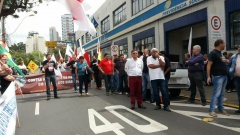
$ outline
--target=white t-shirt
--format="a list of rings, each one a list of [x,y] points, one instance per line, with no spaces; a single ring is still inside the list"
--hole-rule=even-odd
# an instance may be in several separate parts
[[[18,65],[18,66],[22,71],[23,69],[26,70],[26,66],[24,65]]]
[[[160,68],[157,68],[153,69],[148,67],[149,71],[150,80],[165,79],[164,75],[164,71]],[[159,60],[157,59],[155,59],[151,56],[150,55],[147,59],[147,65],[153,64],[156,65],[160,65],[159,62]],[[161,60],[164,62],[165,62],[164,57],[160,56]]]
[[[143,61],[139,58],[136,59],[138,60],[135,60],[132,58],[128,60],[127,61],[125,65],[125,70],[129,77],[130,76],[142,76],[143,65]]]

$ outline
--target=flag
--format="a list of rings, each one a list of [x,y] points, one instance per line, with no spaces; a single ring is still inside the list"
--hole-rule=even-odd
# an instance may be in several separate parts
[[[74,46],[74,52],[75,56],[78,56],[77,48]]]
[[[191,57],[191,51],[192,37],[192,27],[191,27],[189,39],[188,48],[188,53]]]
[[[38,68],[38,65],[31,60],[28,65],[29,66],[27,66],[30,71],[30,72],[34,73]]]
[[[87,52],[85,52],[84,57],[89,66],[90,66],[90,60],[89,53]]]
[[[85,53],[85,51],[83,47],[82,46],[81,40],[80,39],[78,40],[79,44],[79,48],[77,48],[77,49],[79,53],[77,56],[78,59],[79,57],[84,55]]]
[[[15,91],[15,86],[14,81],[12,81],[5,92],[4,93],[0,98],[0,132],[1,135],[14,135],[15,133],[16,126],[17,110],[17,105]]]
[[[72,56],[74,53],[72,49],[69,45],[67,45],[66,50],[65,56],[66,55],[70,57],[72,57]]]
[[[97,22],[94,17],[93,15],[91,22],[93,23],[93,24],[95,28],[96,29],[97,29],[99,24]]]
[[[16,69],[19,74],[20,75],[24,77],[25,80],[25,75],[23,74],[21,70],[18,66],[19,65],[15,65],[17,64],[13,62],[11,54],[1,45],[0,46],[0,54],[5,54],[9,57],[8,58],[7,64],[15,69]]]
[[[63,58],[61,54],[60,49],[59,50],[58,58],[59,62],[63,62]]]
[[[102,51],[100,46],[100,42],[98,38],[97,50],[98,57],[98,61],[99,59],[101,62],[102,58]]]
[[[74,19],[76,23],[79,27],[79,30],[82,31],[88,31],[93,37],[96,33],[96,30],[91,22],[87,16],[85,12],[85,10],[82,3],[84,1],[82,0],[66,0],[67,6],[69,9],[73,17],[73,21]]]
[[[9,51],[9,49],[6,43],[5,43],[1,40],[0,39],[0,43],[7,51],[8,53]]]

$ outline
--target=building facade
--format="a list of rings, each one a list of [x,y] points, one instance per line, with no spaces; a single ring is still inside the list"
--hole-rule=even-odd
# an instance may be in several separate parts
[[[93,16],[99,24],[98,36],[91,36],[90,40],[88,40],[87,33],[79,34],[76,38],[82,41],[83,47],[93,55],[96,53],[96,48],[99,37],[103,53],[111,53],[111,45],[118,45],[119,47],[118,54],[126,54],[129,56],[132,49],[142,50],[145,48],[151,48],[155,47],[160,50],[164,50],[168,53],[171,60],[178,62],[184,60],[184,54],[187,53],[189,37],[191,28],[192,28],[192,45],[200,45],[202,49],[202,54],[206,54],[213,50],[215,40],[222,39],[226,42],[226,51],[236,51],[235,46],[240,43],[240,0],[117,0],[119,1],[111,0],[107,0],[97,11]]]
[[[49,35],[50,39],[49,37],[50,41],[61,41],[61,38],[60,38],[58,33],[55,27],[50,27],[49,30]]]
[[[69,33],[74,33],[74,26],[73,19],[71,14],[66,14],[61,16],[62,30],[62,40],[64,41],[68,41],[69,39]]]
[[[26,45],[26,53],[32,53],[34,51],[39,51],[43,53],[47,52],[47,48],[45,44],[45,40],[42,36],[41,38],[37,32],[30,32],[27,38]]]

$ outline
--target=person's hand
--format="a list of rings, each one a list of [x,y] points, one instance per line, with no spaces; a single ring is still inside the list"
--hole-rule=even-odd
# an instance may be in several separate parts
[[[211,78],[209,76],[207,79],[207,83],[209,86],[211,82]]]
[[[194,66],[198,66],[199,64],[200,63],[195,63]]]
[[[9,74],[13,73],[12,72],[12,69],[10,68],[6,68],[5,71]]]

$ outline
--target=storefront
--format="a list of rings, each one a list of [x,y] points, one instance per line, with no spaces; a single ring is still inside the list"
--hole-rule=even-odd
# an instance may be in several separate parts
[[[118,41],[114,42],[114,45],[118,45],[119,46],[118,49],[118,53],[119,55],[122,54],[128,55],[128,38],[123,38],[125,39],[122,39]]]

